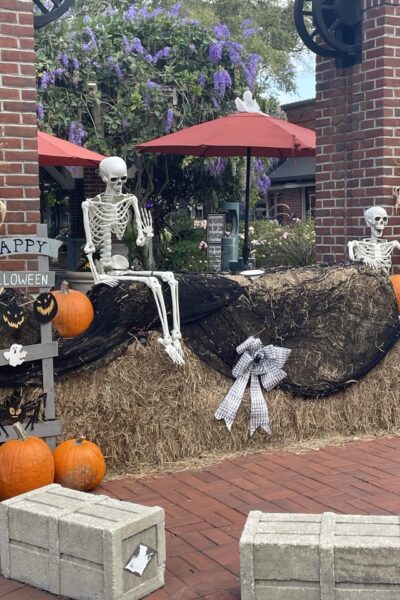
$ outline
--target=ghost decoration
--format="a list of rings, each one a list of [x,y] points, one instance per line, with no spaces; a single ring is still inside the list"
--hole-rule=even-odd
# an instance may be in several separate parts
[[[23,346],[19,344],[12,344],[9,350],[4,352],[3,354],[5,358],[9,363],[10,366],[15,367],[20,365],[24,362],[27,352],[23,350]]]
[[[5,324],[7,328],[14,331],[18,329],[22,326],[25,321],[24,313],[21,307],[17,303],[14,298],[8,305],[1,313],[1,321]]]
[[[50,322],[56,315],[58,310],[58,306],[57,301],[54,295],[50,292],[46,292],[38,295],[36,299],[33,304],[33,315],[40,323],[44,324]]]

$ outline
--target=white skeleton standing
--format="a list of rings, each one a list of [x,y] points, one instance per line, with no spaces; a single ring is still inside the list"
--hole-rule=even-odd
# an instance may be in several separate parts
[[[150,288],[153,294],[161,323],[163,335],[159,340],[164,346],[168,354],[175,363],[184,364],[181,342],[178,284],[172,272],[154,271],[130,271],[128,260],[122,255],[112,255],[112,237],[114,233],[119,240],[123,237],[133,211],[137,232],[137,246],[145,246],[153,235],[151,214],[145,209],[140,209],[135,195],[122,193],[122,186],[127,180],[127,166],[124,160],[118,157],[108,157],[100,162],[99,172],[107,190],[94,198],[85,200],[82,205],[86,244],[84,250],[88,258],[95,284],[104,283],[113,286],[119,281],[133,281],[142,282]],[[169,285],[172,302],[173,329],[169,331],[167,314],[162,289],[158,278]],[[97,248],[100,252],[100,261],[93,262],[93,254]]]
[[[364,217],[367,224],[371,229],[371,238],[366,239],[349,241],[348,246],[349,256],[351,260],[361,262],[373,268],[383,267],[389,273],[391,266],[391,255],[395,248],[400,249],[400,243],[397,241],[389,241],[382,239],[384,229],[388,222],[388,216],[386,210],[380,206],[374,206],[364,210]]]

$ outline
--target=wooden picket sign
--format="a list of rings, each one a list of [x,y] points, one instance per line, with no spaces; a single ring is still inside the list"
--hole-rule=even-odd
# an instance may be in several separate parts
[[[40,224],[37,228],[37,236],[16,236],[12,238],[0,238],[0,258],[13,254],[29,254],[36,255],[38,259],[38,271],[20,272],[5,271],[0,273],[0,287],[9,287],[13,288],[26,287],[32,288],[39,287],[39,292],[47,292],[54,283],[54,273],[49,271],[49,257],[56,257],[62,242],[57,240],[47,238],[47,225]],[[52,330],[51,323],[40,324],[41,343],[24,347],[23,350],[27,352],[24,362],[32,360],[42,360],[42,385],[43,391],[46,395],[45,412],[45,420],[34,424],[32,431],[29,427],[29,434],[45,438],[50,447],[54,448],[56,444],[56,437],[62,433],[63,427],[62,421],[55,418],[53,357],[58,355],[58,343],[52,340]],[[12,426],[4,426],[9,438],[0,429],[0,443],[10,439],[16,439],[16,434]],[[2,348],[0,352],[0,367],[9,364],[4,355],[10,348]]]

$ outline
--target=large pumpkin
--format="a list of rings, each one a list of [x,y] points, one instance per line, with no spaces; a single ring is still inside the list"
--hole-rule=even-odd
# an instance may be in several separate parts
[[[106,467],[104,457],[99,447],[92,442],[82,437],[62,442],[53,452],[55,467],[55,481],[60,484],[66,487],[82,491],[88,491],[96,487],[103,479],[106,471]]]
[[[92,303],[86,295],[77,290],[73,290],[69,288],[68,282],[64,281],[61,286],[61,290],[52,292],[56,298],[58,306],[58,312],[52,322],[53,326],[62,337],[69,338],[77,336],[85,332],[91,324],[94,318],[94,311]]]
[[[15,423],[14,427],[19,439],[7,441],[0,446],[0,500],[8,499],[15,496],[50,484],[54,482],[54,462],[52,453],[49,447],[43,440],[33,436],[28,436],[20,423]]]
[[[400,313],[400,275],[392,275],[390,278],[391,283],[395,294],[398,308],[398,309]]]

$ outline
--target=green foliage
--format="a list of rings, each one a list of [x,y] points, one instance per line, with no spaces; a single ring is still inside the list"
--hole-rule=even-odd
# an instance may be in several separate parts
[[[165,244],[163,257],[160,263],[160,267],[166,270],[172,270],[176,272],[207,272],[207,252],[206,247],[202,248],[206,240],[206,229],[194,229],[191,221],[188,215],[187,211],[180,211],[173,215],[173,220],[163,234]]]
[[[270,221],[259,221],[255,222],[250,230],[251,234],[251,255],[256,257],[257,267],[264,268],[268,268],[282,266],[293,267],[310,265],[315,263],[315,228],[313,219],[292,223],[286,226],[282,226]]]

